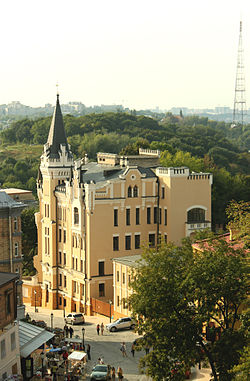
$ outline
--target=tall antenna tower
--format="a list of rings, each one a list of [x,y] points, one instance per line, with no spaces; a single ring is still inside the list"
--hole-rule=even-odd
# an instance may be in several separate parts
[[[244,68],[243,57],[242,34],[242,21],[240,21],[240,31],[238,48],[237,63],[236,77],[235,88],[234,109],[233,112],[233,121],[231,126],[232,128],[244,124],[244,117],[246,114],[246,110],[245,87],[245,81]]]

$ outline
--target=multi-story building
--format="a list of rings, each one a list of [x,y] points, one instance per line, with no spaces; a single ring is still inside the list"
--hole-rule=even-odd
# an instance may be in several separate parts
[[[19,335],[18,326],[14,320],[17,318],[18,290],[19,275],[10,273],[0,272],[0,306],[1,304],[0,313],[0,379],[3,380],[8,378],[8,376],[21,374],[20,355]]]
[[[22,243],[21,220],[21,213],[25,206],[22,202],[18,202],[14,200],[2,190],[0,192],[0,271],[7,272],[17,273],[22,274]]]
[[[156,246],[161,236],[167,241],[174,241],[179,244],[182,238],[188,236],[198,229],[203,229],[211,226],[211,192],[212,176],[208,173],[191,173],[187,167],[173,168],[159,168],[159,151],[141,150],[138,156],[120,156],[116,154],[101,153],[97,154],[97,162],[87,162],[87,159],[74,161],[66,138],[58,96],[48,138],[41,159],[40,171],[37,186],[39,202],[39,212],[35,215],[38,232],[38,254],[34,261],[37,272],[38,283],[41,287],[41,297],[38,303],[44,307],[64,309],[68,311],[83,311],[87,314],[91,313],[91,299],[95,298],[106,302],[113,297],[113,271],[112,258],[140,254],[144,245]]]

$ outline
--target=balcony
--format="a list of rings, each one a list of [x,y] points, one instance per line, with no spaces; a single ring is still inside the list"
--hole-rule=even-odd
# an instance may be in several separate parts
[[[211,229],[211,222],[209,221],[204,221],[202,222],[186,222],[186,237],[188,237],[193,233],[196,231],[201,230],[207,229]]]

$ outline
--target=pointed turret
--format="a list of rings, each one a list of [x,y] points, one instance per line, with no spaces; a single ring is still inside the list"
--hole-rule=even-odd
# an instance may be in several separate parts
[[[59,146],[65,146],[65,150],[68,155],[72,156],[68,145],[65,131],[64,127],[62,114],[60,105],[59,100],[59,94],[57,94],[57,100],[51,124],[47,142],[46,145],[46,156],[52,158],[59,158],[59,152],[61,152],[61,147]]]

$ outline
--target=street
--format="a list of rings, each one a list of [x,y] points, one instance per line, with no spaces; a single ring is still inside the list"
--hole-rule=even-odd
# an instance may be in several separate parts
[[[84,338],[85,346],[90,343],[91,349],[91,360],[87,362],[87,374],[90,375],[92,369],[97,363],[99,357],[103,359],[105,364],[109,364],[117,369],[119,365],[122,369],[124,374],[124,381],[149,381],[152,379],[144,375],[140,374],[138,367],[139,363],[139,359],[145,355],[145,351],[135,352],[134,358],[132,357],[131,350],[131,344],[138,336],[137,334],[129,330],[120,331],[112,333],[105,329],[103,335],[97,336],[96,325],[103,322],[104,326],[109,323],[109,318],[102,316],[85,316],[85,324],[72,326],[74,330],[73,337],[77,335],[82,339],[82,328],[84,327],[85,331]],[[35,312],[35,308],[28,305],[26,305],[26,313],[28,312],[32,320],[42,320],[46,322],[47,326],[51,326],[51,311],[40,307],[37,308],[38,312]],[[53,310],[53,328],[58,327],[63,328],[65,324],[62,310]],[[191,379],[206,381],[210,379],[208,369],[202,369],[201,371],[193,368]],[[127,351],[127,357],[123,357],[120,348],[122,342],[125,342]],[[88,376],[86,379],[91,380]]]

